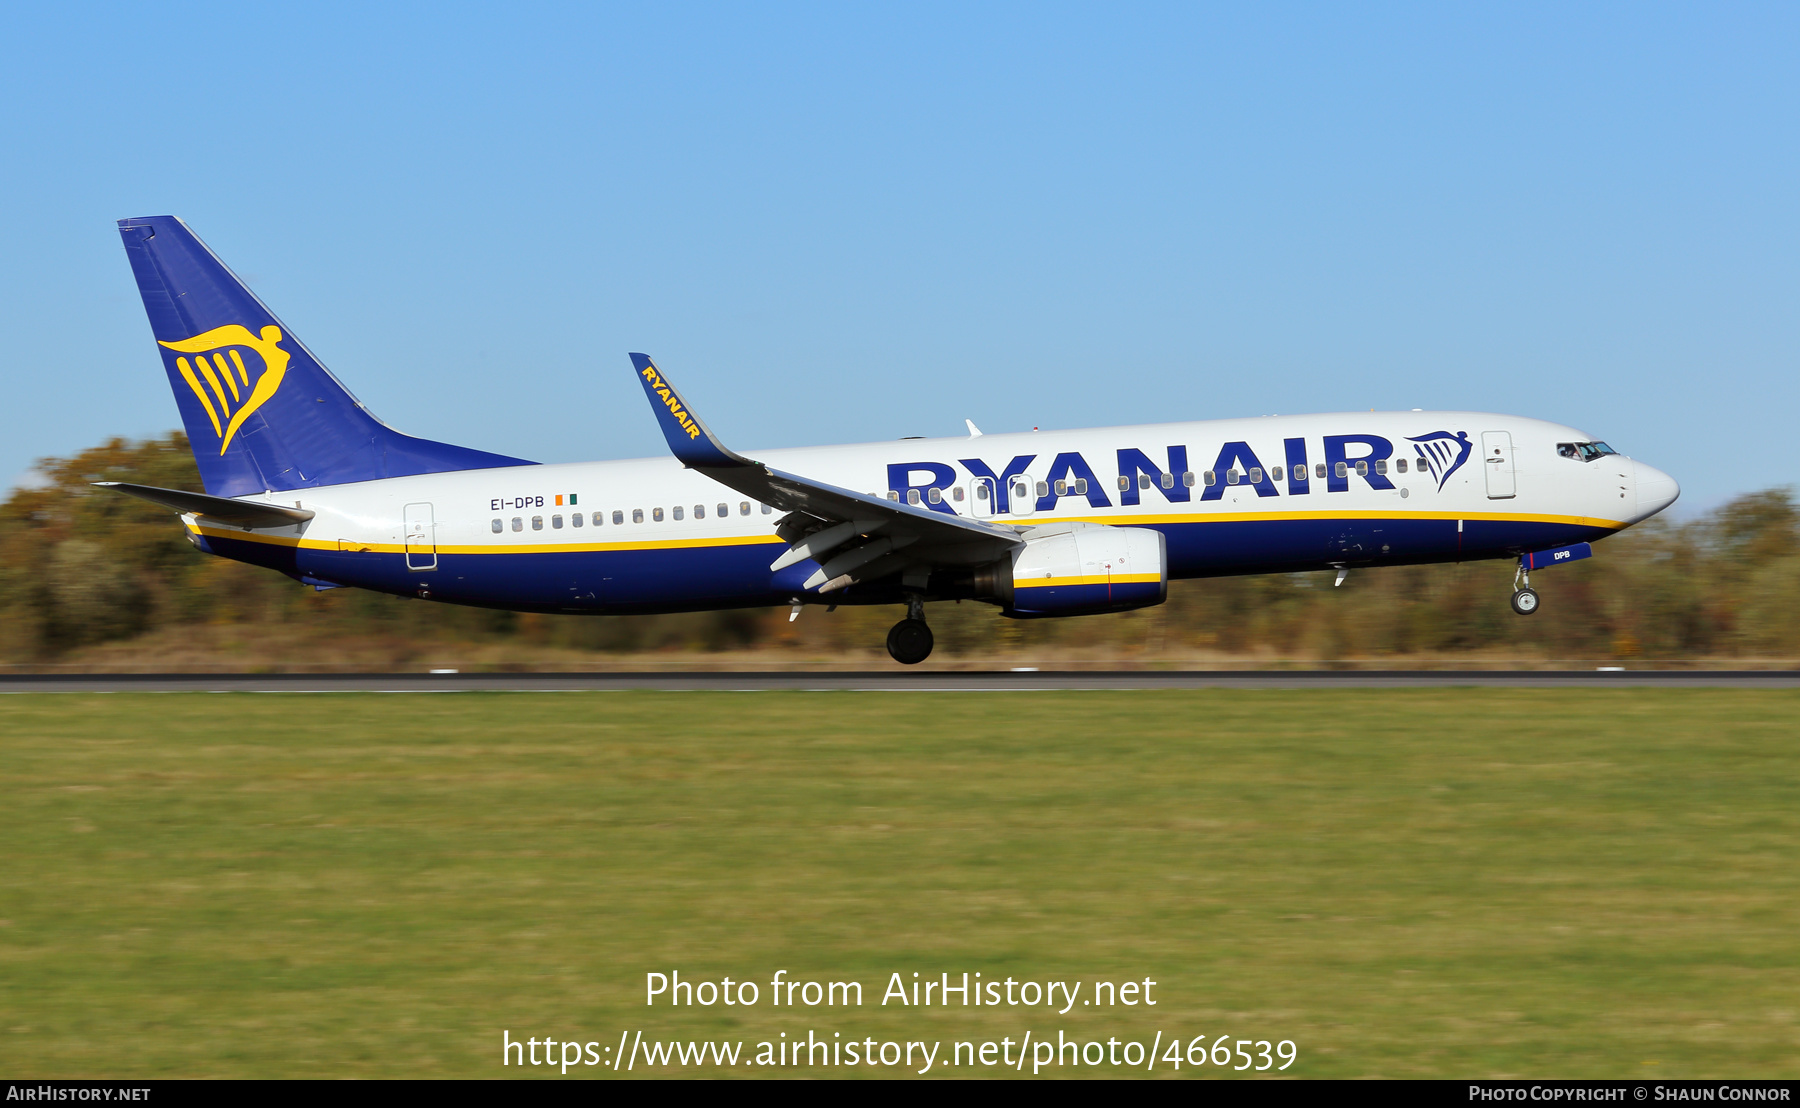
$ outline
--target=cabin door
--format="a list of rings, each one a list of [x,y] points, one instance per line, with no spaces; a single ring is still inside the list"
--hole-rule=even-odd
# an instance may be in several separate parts
[[[437,569],[437,557],[435,545],[433,507],[431,503],[414,503],[405,505],[405,546],[406,566],[409,571],[428,571]]]
[[[970,487],[971,505],[971,513],[974,517],[983,519],[992,517],[995,511],[996,497],[995,483],[991,478],[976,477]]]
[[[1010,477],[1010,486],[1008,490],[1008,513],[1014,516],[1029,516],[1035,511],[1036,498],[1033,494],[1031,477],[1025,473]]]
[[[1487,496],[1491,499],[1513,498],[1516,494],[1516,485],[1512,444],[1510,433],[1503,431],[1489,431],[1482,434],[1483,465],[1486,471]]]

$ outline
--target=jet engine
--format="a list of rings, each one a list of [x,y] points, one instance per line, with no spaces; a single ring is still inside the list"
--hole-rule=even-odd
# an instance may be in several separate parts
[[[1127,610],[1161,604],[1167,597],[1168,570],[1164,534],[1153,529],[1117,527],[1085,523],[1057,523],[1035,528],[1023,534],[1025,542],[1008,557],[977,572],[975,583],[977,592],[998,602],[1009,617],[1026,618],[1083,615]]]

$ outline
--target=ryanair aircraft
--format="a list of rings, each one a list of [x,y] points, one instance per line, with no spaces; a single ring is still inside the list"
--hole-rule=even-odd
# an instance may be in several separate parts
[[[970,598],[1018,619],[1114,612],[1162,603],[1172,578],[1336,569],[1338,584],[1352,568],[1517,558],[1512,607],[1523,616],[1539,608],[1530,571],[1591,556],[1591,543],[1660,512],[1679,496],[1675,480],[1576,429],[1544,421],[1470,412],[1343,413],[1045,432],[960,437],[738,453],[723,445],[649,356],[629,356],[673,455],[667,458],[551,465],[408,436],[377,420],[178,218],[123,219],[118,225],[207,493],[104,483],[177,511],[199,550],[276,570],[314,589],[356,587],[444,602],[535,612],[625,614],[787,605],[904,604],[886,644],[896,662],[920,663],[933,649],[925,602]]]

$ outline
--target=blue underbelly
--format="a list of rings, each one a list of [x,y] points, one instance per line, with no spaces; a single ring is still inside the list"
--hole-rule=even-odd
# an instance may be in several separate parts
[[[625,614],[778,605],[804,594],[801,585],[817,566],[807,561],[772,574],[767,567],[783,547],[770,543],[634,550],[490,554],[439,554],[435,570],[410,570],[403,554],[304,549],[209,536],[206,546],[220,555],[319,580],[398,594],[508,609]],[[1171,577],[1182,578],[1318,570],[1340,565],[1365,567],[1498,558],[1611,535],[1610,529],[1572,523],[1480,520],[1430,518],[1241,520],[1154,525],[1166,535]],[[865,596],[842,595],[846,603],[875,597]]]

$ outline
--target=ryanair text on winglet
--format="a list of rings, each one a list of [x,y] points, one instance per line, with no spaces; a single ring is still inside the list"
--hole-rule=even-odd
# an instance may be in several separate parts
[[[697,439],[700,434],[699,428],[690,417],[673,391],[660,376],[652,364],[643,370],[643,375],[691,439]]]

